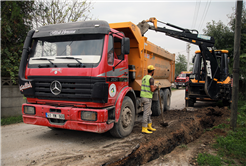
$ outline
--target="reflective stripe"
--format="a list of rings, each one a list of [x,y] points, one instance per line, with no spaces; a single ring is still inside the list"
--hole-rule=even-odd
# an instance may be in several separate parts
[[[145,90],[140,89],[142,90],[140,91],[147,92],[151,93],[151,91]]]
[[[140,97],[147,98],[152,98],[153,96],[153,92],[151,90],[149,81],[151,77],[152,78],[150,75],[147,75],[143,77],[142,82],[141,88]]]

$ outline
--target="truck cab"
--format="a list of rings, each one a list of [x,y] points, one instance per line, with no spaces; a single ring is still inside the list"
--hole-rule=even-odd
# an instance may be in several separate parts
[[[189,71],[183,71],[176,77],[175,82],[176,89],[178,89],[180,87],[185,87],[187,82],[189,81],[189,75],[193,72]]]
[[[130,47],[129,39],[124,36],[124,34],[110,28],[107,22],[103,21],[89,21],[83,22],[51,25],[41,27],[36,30],[31,30],[28,34],[24,45],[19,74],[20,91],[27,99],[27,103],[22,105],[23,117],[24,123],[47,126],[54,128],[62,128],[95,132],[102,133],[112,128],[116,116],[114,112],[118,97],[123,88],[128,86],[128,55]]]

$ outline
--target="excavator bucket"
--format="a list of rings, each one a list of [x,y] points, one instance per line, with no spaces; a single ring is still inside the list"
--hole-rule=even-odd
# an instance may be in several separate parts
[[[137,24],[137,25],[141,32],[141,35],[144,36],[144,35],[148,30],[150,26],[144,19],[143,21]]]

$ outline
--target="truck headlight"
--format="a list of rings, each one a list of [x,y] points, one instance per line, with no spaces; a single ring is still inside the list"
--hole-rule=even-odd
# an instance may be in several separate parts
[[[96,121],[97,119],[97,112],[86,111],[82,111],[81,114],[81,119],[83,120],[92,121]]]
[[[29,114],[34,115],[36,113],[35,108],[36,107],[30,106],[24,106],[24,112],[25,114]]]

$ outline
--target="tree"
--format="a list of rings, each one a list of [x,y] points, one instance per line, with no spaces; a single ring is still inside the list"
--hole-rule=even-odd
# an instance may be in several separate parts
[[[88,0],[78,1],[74,1],[76,0],[70,1],[50,0],[36,0],[34,4],[37,10],[33,11],[32,13],[34,26],[35,28],[51,24],[63,23],[80,21],[84,21],[91,18],[90,16],[90,12],[93,8],[92,3],[87,1]]]
[[[175,76],[178,76],[181,72],[182,71],[186,71],[187,64],[186,57],[184,55],[178,54],[177,58],[175,62]]]
[[[206,29],[203,30],[206,35],[214,37],[215,41],[215,46],[214,44],[215,49],[223,49],[228,50],[231,54],[233,50],[234,33],[235,32],[231,31],[229,27],[223,24],[223,22],[219,20],[218,22],[215,22],[213,19],[212,22],[208,22],[206,26]]]
[[[220,21],[216,23],[213,19],[212,22],[207,23],[206,29],[203,30],[206,35],[213,36],[215,39],[215,45],[214,45],[216,49],[226,49],[229,51],[230,63],[229,62],[230,73],[232,73],[233,60],[234,44],[235,21],[235,9],[234,9],[232,14],[228,15],[228,17],[230,20],[227,26]],[[246,53],[246,6],[244,5],[243,7],[241,21],[241,31],[240,56],[240,68],[239,72],[240,78],[240,91],[243,92],[246,90],[246,62],[246,58],[242,55]]]
[[[241,21],[241,40],[240,51],[241,55],[245,53],[246,53],[246,5],[243,6]],[[235,18],[236,16],[234,11],[232,14],[228,16],[230,19],[229,25],[232,32],[233,31],[234,33],[235,27]]]
[[[34,10],[33,5],[33,1],[2,1],[1,4],[1,76],[4,77],[11,77],[14,82],[16,76],[18,76],[18,70],[22,51],[23,45],[27,32],[31,29],[32,25],[31,19],[32,21],[32,17],[28,14]]]

